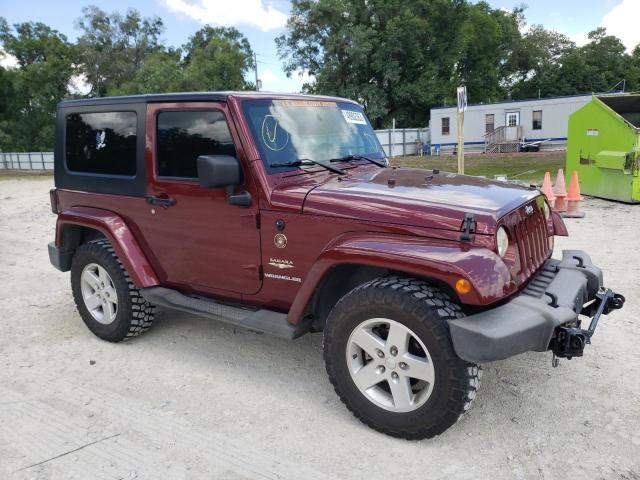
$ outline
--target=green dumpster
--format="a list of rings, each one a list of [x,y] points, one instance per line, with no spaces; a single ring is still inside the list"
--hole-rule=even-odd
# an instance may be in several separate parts
[[[569,117],[565,175],[570,176],[573,170],[578,171],[581,193],[598,197],[632,203],[640,202],[640,95],[622,94],[620,95],[594,95],[592,100]]]

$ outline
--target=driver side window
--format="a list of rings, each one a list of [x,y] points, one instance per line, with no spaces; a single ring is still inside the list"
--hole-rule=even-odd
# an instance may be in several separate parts
[[[202,155],[225,155],[236,156],[234,144],[223,112],[218,110],[202,111],[192,110],[190,111],[162,111],[157,116],[156,165],[159,177],[193,179],[197,178],[197,158]]]

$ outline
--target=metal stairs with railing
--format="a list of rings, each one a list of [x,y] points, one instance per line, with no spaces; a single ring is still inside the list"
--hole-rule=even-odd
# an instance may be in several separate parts
[[[498,127],[484,136],[485,142],[484,153],[511,153],[518,152],[524,140],[523,127],[519,125],[514,126],[504,126]]]

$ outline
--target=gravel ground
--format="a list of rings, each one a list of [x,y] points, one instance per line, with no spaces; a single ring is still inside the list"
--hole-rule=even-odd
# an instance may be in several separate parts
[[[94,337],[83,324],[72,303],[68,273],[59,273],[49,263],[45,244],[53,239],[55,217],[50,212],[48,193],[52,179],[0,179],[0,478],[24,479],[158,479],[162,478],[279,479],[548,478],[601,478],[640,479],[640,364],[639,341],[640,208],[597,200],[585,201],[586,219],[566,220],[572,237],[557,239],[556,253],[563,247],[585,249],[605,271],[606,284],[627,296],[626,309],[604,318],[584,358],[562,362],[559,368],[551,369],[551,354],[527,354],[484,366],[483,384],[471,411],[443,436],[414,443],[387,437],[362,426],[340,403],[326,377],[322,359],[321,335],[313,334],[291,342],[249,332],[190,315],[160,310],[154,328],[142,337],[126,344],[109,344]]]

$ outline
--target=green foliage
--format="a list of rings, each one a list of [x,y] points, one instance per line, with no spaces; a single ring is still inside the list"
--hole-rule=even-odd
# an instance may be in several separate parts
[[[368,114],[376,126],[387,126],[394,117],[403,125],[426,124],[429,106],[454,102],[455,86],[466,82],[471,98],[495,99],[505,95],[500,81],[504,77],[503,66],[509,62],[513,49],[513,39],[518,37],[520,10],[510,13],[491,9],[487,3],[470,4],[463,0],[374,0],[367,2],[344,2],[332,0],[294,0],[286,34],[279,37],[277,43],[287,71],[306,70],[316,78],[315,84],[305,86],[311,92],[336,94],[357,99],[366,106]]]
[[[253,52],[246,38],[235,28],[214,28],[205,26],[191,37],[188,43],[179,50],[169,50],[155,52],[148,56],[142,66],[134,75],[132,79],[115,88],[109,88],[109,95],[126,94],[157,93],[179,91],[244,90],[255,87],[244,78],[254,66],[253,59]]]
[[[174,92],[182,90],[182,70],[180,54],[180,50],[170,50],[151,53],[142,66],[135,74],[133,78],[119,87],[113,88],[108,92],[112,95],[142,94]]]
[[[640,88],[640,50],[629,56],[618,38],[608,35],[603,28],[591,32],[588,45],[580,47],[563,35],[537,25],[525,30],[524,6],[510,12],[493,8],[486,2],[472,3],[468,0],[372,0],[365,2],[346,0],[293,0],[286,33],[280,36],[276,41],[287,72],[308,71],[315,79],[315,83],[305,85],[305,90],[315,93],[332,94],[355,98],[365,105],[369,116],[376,127],[388,127],[394,117],[402,127],[426,124],[430,107],[455,104],[455,86],[467,85],[470,102],[476,103],[509,99],[609,91],[625,77],[628,89]]]
[[[158,17],[142,18],[137,10],[129,9],[123,17],[119,12],[108,13],[95,6],[89,6],[82,9],[82,16],[75,24],[83,33],[77,41],[78,56],[82,70],[91,86],[91,96],[106,96],[111,89],[119,89],[124,83],[132,81],[136,74],[142,67],[148,56],[163,49],[159,40],[164,28],[162,20]]]
[[[203,91],[210,90],[244,90],[255,86],[246,82],[245,77],[254,66],[253,57],[253,52],[247,39],[236,28],[213,27],[205,26],[191,37],[189,41],[183,48],[185,52],[183,89],[192,91],[197,90]]]
[[[0,150],[32,150],[51,149],[53,142],[53,123],[55,108],[58,102],[67,95],[69,82],[75,71],[74,66],[75,50],[65,36],[41,23],[28,22],[14,25],[12,30],[4,19],[0,19],[0,42],[4,51],[17,59],[18,65],[16,69],[0,69]]]
[[[164,28],[160,17],[143,18],[138,11],[131,9],[123,15],[117,12],[108,13],[94,6],[83,8],[82,15],[76,25],[82,32],[76,44],[70,44],[65,36],[41,23],[28,22],[9,26],[4,18],[0,17],[0,55],[4,52],[16,58],[17,68],[0,68],[0,150],[8,151],[49,150],[53,149],[53,134],[56,106],[62,99],[74,96],[70,87],[73,77],[82,76],[90,87],[89,96],[155,93],[178,91],[191,91],[246,89],[255,87],[244,78],[253,66],[253,53],[247,39],[235,28],[214,28],[207,26],[196,32],[182,49],[167,48],[159,41]]]
[[[589,33],[589,42],[581,48],[562,34],[537,26],[525,29],[524,6],[510,11],[492,8],[486,1],[450,0],[293,0],[286,32],[275,40],[287,73],[308,72],[314,80],[303,87],[313,93],[340,95],[361,101],[375,127],[388,127],[394,117],[400,126],[412,127],[426,124],[431,106],[452,105],[455,101],[455,87],[465,83],[472,103],[501,100],[608,91],[625,79],[627,90],[640,90],[640,46],[628,54],[619,39],[600,28]],[[179,49],[167,47],[160,40],[165,27],[159,17],[144,18],[133,8],[122,14],[91,6],[84,8],[76,24],[81,34],[74,45],[64,35],[41,23],[27,22],[11,26],[0,16],[0,51],[16,57],[16,68],[0,68],[0,150],[52,149],[54,111],[59,100],[77,95],[70,87],[71,80],[84,77],[90,89],[89,96],[205,90],[239,90],[256,88],[247,78],[254,67],[253,52],[247,38],[234,28],[204,26]]]

